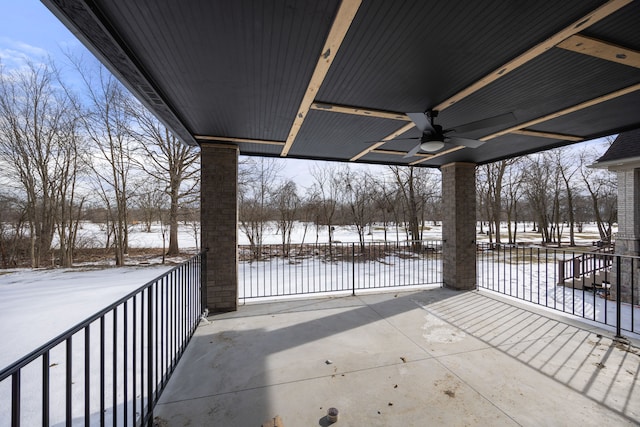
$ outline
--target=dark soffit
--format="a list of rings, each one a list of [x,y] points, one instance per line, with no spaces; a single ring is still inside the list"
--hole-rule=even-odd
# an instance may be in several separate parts
[[[640,2],[591,0],[487,1],[427,1],[349,0],[276,0],[214,1],[42,0],[175,134],[188,144],[215,142],[238,145],[242,154],[317,159],[437,167],[452,161],[489,162],[640,127],[640,68],[561,48],[562,37],[514,69],[449,106],[441,103],[578,22],[574,34],[627,48],[630,59],[640,50]],[[447,128],[510,112],[514,114],[515,122],[462,135],[488,141],[478,149],[465,148],[428,158],[424,155],[405,158],[402,154],[416,144],[403,138],[419,136],[415,128],[384,144],[366,144],[389,136],[408,123],[402,120],[304,108],[305,94],[313,92],[315,102],[351,108],[403,113],[438,107],[442,110],[437,121]],[[348,28],[331,51],[323,45],[345,21]],[[316,66],[328,58],[332,60],[325,76],[313,87]],[[587,17],[596,10],[607,10],[598,22]],[[356,1],[352,19],[343,11]],[[581,44],[568,38],[565,43]]]

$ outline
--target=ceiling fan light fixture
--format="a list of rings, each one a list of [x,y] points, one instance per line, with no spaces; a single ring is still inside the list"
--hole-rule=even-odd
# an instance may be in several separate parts
[[[422,142],[420,146],[422,151],[433,152],[438,151],[444,147],[444,142],[440,140],[429,140],[431,141]]]

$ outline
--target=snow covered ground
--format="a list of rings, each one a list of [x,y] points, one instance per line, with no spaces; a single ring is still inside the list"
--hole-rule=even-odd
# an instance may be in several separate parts
[[[102,309],[169,270],[169,265],[148,267],[98,268],[90,269],[57,269],[13,270],[0,275],[0,341],[2,349],[0,353],[0,369],[5,367]]]
[[[147,232],[142,224],[131,226],[129,238],[131,248],[161,248],[163,244],[162,228],[160,224],[154,223],[151,228],[151,232]],[[329,241],[328,229],[325,225],[318,228],[313,224],[296,222],[292,232],[291,241],[297,243],[325,243]],[[104,247],[106,239],[106,233],[102,225],[84,221],[81,225],[79,232],[79,245],[89,247]],[[408,240],[404,227],[387,226],[385,240],[385,228],[378,224],[367,228],[365,240],[369,242],[400,241]],[[194,250],[199,246],[199,224],[180,223],[178,239],[181,249]],[[358,242],[358,237],[355,226],[334,226],[333,242]],[[518,223],[517,236],[518,242],[531,243],[540,243],[540,234],[532,232],[532,223]],[[591,244],[591,242],[600,240],[595,224],[586,224],[582,233],[576,235],[577,244]],[[281,244],[282,238],[275,223],[268,223],[265,228],[264,244]],[[423,230],[423,240],[441,240],[441,222],[436,224],[427,223]],[[244,232],[240,230],[238,234],[239,245],[249,245],[249,240]],[[478,228],[478,242],[488,241],[488,235],[480,233]],[[563,229],[563,242],[568,241],[568,226]],[[502,225],[501,233],[506,242],[507,231],[506,225]],[[165,242],[168,246],[168,234]],[[614,225],[613,233],[617,231]]]
[[[167,270],[168,266],[146,267],[72,269],[0,270],[0,338],[4,348],[0,353],[0,367],[4,366],[81,320]],[[258,262],[242,262],[239,268],[241,277],[240,296],[244,297],[306,293],[334,290],[351,290],[354,282],[357,289],[374,288],[404,284],[436,283],[441,281],[440,263],[432,260],[426,263],[410,257],[392,254],[373,263],[356,263],[355,267],[350,263],[328,262],[311,257],[291,261],[275,258]],[[292,236],[292,242],[328,243],[327,227],[321,227],[316,235],[315,225],[297,223]],[[162,236],[159,224],[154,226],[151,233],[144,232],[141,226],[134,226],[131,235],[131,245],[135,247],[162,247]],[[355,227],[336,226],[334,233],[334,242],[358,242]],[[182,225],[179,236],[181,248],[195,250],[196,243],[192,225]],[[100,241],[104,233],[98,225],[86,222],[81,229],[84,241]],[[591,224],[578,237],[579,242],[587,244],[598,239],[595,226]],[[383,242],[385,235],[383,226],[373,226],[367,236],[367,242]],[[441,225],[427,225],[424,231],[424,239],[441,239]],[[279,244],[282,238],[272,224],[265,236],[265,244]],[[403,229],[389,227],[386,231],[387,240],[407,239]],[[540,238],[534,233],[524,232],[521,224],[518,233],[522,239],[537,243]],[[246,236],[239,232],[239,244],[248,244]],[[294,288],[295,283],[307,283],[300,288]],[[479,234],[478,241],[486,240],[486,236]]]
[[[169,266],[147,267],[14,270],[0,271],[0,370],[94,313],[168,270]],[[260,261],[243,261],[239,265],[241,298],[334,292],[349,293],[353,287],[360,290],[402,285],[441,283],[441,260],[434,254],[416,256],[409,253],[391,252],[381,257],[354,263],[349,260],[328,259],[318,256],[301,256],[297,258],[268,257]],[[583,316],[601,322],[611,323],[615,318],[615,304],[591,293],[558,286],[545,278],[556,264],[537,264],[535,269],[523,264],[510,264],[507,275],[504,265],[497,260],[485,261],[479,270],[484,269],[485,287],[497,289],[504,292],[509,288],[514,296],[527,301],[540,302],[556,309]],[[319,229],[317,239],[315,226],[298,224],[291,241],[314,243],[328,242],[326,227]],[[160,229],[156,225],[150,234],[137,229],[131,236],[132,247],[163,247]],[[640,330],[640,307],[622,306],[623,325],[630,329],[632,322],[636,331]],[[0,385],[0,427],[8,425],[8,402],[2,400],[10,391],[6,381]],[[334,242],[357,242],[357,236],[353,227],[335,227]],[[186,225],[180,235],[181,248],[196,248],[196,243],[192,228]],[[101,234],[98,226],[86,223],[82,229],[87,233],[83,238],[98,241]],[[578,238],[581,243],[587,245],[599,239],[592,225]],[[383,242],[384,228],[373,226],[366,238],[368,242]],[[439,240],[442,235],[440,225],[431,225],[425,231],[425,239]],[[539,244],[539,236],[521,229],[519,233],[522,240]],[[387,229],[387,240],[405,239],[404,230]],[[264,243],[279,244],[281,239],[272,226]],[[64,352],[52,353],[56,365],[62,362]],[[239,238],[241,245],[249,242],[241,232]],[[37,381],[24,389],[37,389]],[[478,235],[478,241],[486,240],[486,236]]]

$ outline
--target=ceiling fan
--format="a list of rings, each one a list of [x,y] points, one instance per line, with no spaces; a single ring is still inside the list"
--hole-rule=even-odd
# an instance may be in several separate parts
[[[512,112],[461,125],[454,128],[445,130],[439,125],[435,124],[435,119],[438,115],[438,111],[434,110],[429,110],[423,113],[405,113],[414,123],[417,128],[422,132],[422,136],[410,138],[400,138],[407,140],[419,140],[418,144],[404,156],[406,158],[415,156],[419,151],[423,151],[432,153],[441,150],[447,144],[476,148],[484,144],[484,141],[448,135],[450,133],[464,133],[509,123],[515,121],[515,117]]]

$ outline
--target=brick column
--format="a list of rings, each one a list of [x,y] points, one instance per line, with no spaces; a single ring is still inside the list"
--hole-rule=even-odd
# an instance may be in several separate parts
[[[640,168],[626,170],[617,170],[618,198],[618,233],[615,240],[615,250],[616,254],[636,256],[640,255]],[[621,283],[621,302],[640,304],[640,262],[634,260],[632,269],[631,260],[622,260],[620,275]],[[611,291],[612,297],[616,298],[616,277],[618,273],[614,264],[611,277],[612,285]],[[633,301],[631,299],[631,286],[635,286],[634,290]]]
[[[469,290],[476,289],[476,207],[475,164],[459,162],[441,166],[442,179],[443,217],[442,235],[443,239],[443,282],[446,287],[462,290]]]
[[[206,272],[206,306],[210,312],[224,312],[237,310],[238,302],[238,275],[237,271],[238,249],[237,229],[238,211],[237,205],[238,147],[231,145],[208,143],[201,143],[201,242],[203,248],[208,250]]]

